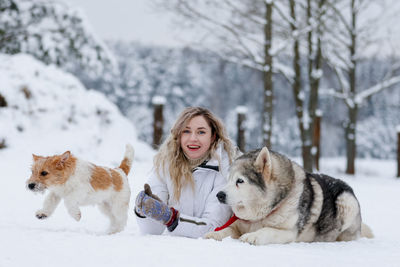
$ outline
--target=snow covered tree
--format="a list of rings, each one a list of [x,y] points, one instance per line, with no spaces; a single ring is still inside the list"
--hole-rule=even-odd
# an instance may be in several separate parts
[[[373,25],[380,25],[379,20],[383,18],[380,14],[373,18],[370,17],[371,10],[384,10],[381,1],[373,0],[345,0],[330,4],[334,11],[333,17],[337,22],[337,26],[335,30],[332,29],[329,41],[331,41],[329,62],[336,73],[339,85],[338,88],[327,90],[330,94],[344,100],[348,110],[348,117],[344,124],[345,131],[347,164],[346,165],[346,173],[351,174],[355,174],[356,142],[356,137],[357,121],[359,109],[366,99],[375,94],[400,82],[400,76],[397,72],[399,68],[398,64],[394,63],[387,71],[383,77],[373,85],[366,88],[360,88],[359,83],[360,81],[358,68],[359,64],[365,55],[362,54],[372,46],[377,44],[376,35],[373,34],[377,32]]]
[[[228,61],[237,63],[261,71],[263,75],[263,98],[262,121],[261,125],[262,129],[262,141],[264,145],[271,146],[273,106],[273,77],[275,52],[273,48],[273,18],[274,0],[265,1],[261,0],[247,1],[232,0],[194,1],[175,0],[171,1],[159,0],[152,0],[157,8],[174,12],[181,19],[180,24],[196,28],[196,39],[195,44],[202,44],[201,46],[209,49]]]
[[[275,1],[256,0],[248,1],[229,0],[217,1],[189,1],[177,0],[171,1],[153,0],[156,4],[181,16],[188,25],[203,33],[198,42],[215,52],[228,61],[247,66],[259,71],[263,74],[264,96],[262,115],[263,144],[271,145],[275,77],[278,74],[286,78],[287,82],[291,85],[295,99],[295,107],[302,146],[303,165],[308,170],[312,171],[315,154],[313,154],[313,134],[318,106],[319,85],[322,74],[323,55],[322,51],[323,35],[327,27],[325,21],[328,8],[325,0],[297,0]],[[308,74],[304,78],[304,73]]]
[[[298,125],[301,141],[301,148],[302,152],[303,166],[306,170],[314,171],[317,154],[313,145],[315,143],[314,136],[314,131],[319,105],[319,93],[320,81],[323,75],[322,69],[323,57],[323,52],[322,50],[324,33],[327,29],[326,14],[328,10],[325,0],[288,0],[286,1],[275,1],[274,7],[279,16],[276,20],[279,28],[278,35],[281,42],[280,48],[284,57],[288,58],[292,63],[291,67],[285,60],[281,60],[278,69],[280,73],[284,76],[292,88],[295,106],[295,113],[298,121]]]
[[[115,70],[115,65],[112,57],[105,46],[95,35],[88,24],[87,19],[77,10],[62,2],[50,1],[16,0],[0,0],[0,52],[9,54],[24,53],[30,54],[46,64],[55,64],[67,71],[74,72],[78,72],[84,70],[86,76],[92,78],[97,77],[101,74]]]

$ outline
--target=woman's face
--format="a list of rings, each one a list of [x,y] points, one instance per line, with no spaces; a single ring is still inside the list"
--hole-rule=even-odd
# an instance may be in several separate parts
[[[196,159],[200,158],[205,155],[205,154],[209,149],[213,141],[212,130],[203,116],[197,116],[192,118],[184,128],[181,134],[180,141],[180,145],[187,157],[191,159]]]

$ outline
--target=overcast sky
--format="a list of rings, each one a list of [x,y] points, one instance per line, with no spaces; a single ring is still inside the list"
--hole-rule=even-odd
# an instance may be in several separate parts
[[[170,22],[170,17],[159,13],[155,13],[149,5],[149,0],[63,0],[78,8],[79,7],[84,11],[97,35],[103,39],[114,39],[133,40],[148,44],[153,44],[175,46],[181,44],[178,37],[179,33],[179,29],[173,28]]]
[[[138,41],[145,44],[151,44],[171,46],[180,46],[184,44],[182,38],[190,39],[190,33],[184,31],[178,27],[172,25],[172,15],[168,14],[156,13],[149,4],[150,0],[62,0],[76,7],[80,7],[85,13],[96,34],[104,40],[113,39],[131,40]],[[383,40],[385,40],[383,44],[380,44],[382,50],[400,53],[396,47],[400,45],[400,27],[394,26],[399,24],[399,16],[393,14],[397,14],[400,9],[400,5],[398,0],[381,0],[390,4],[384,16],[388,18],[383,20],[383,24],[390,28],[390,40],[387,39],[388,28],[381,28],[381,32],[378,35],[386,36]]]

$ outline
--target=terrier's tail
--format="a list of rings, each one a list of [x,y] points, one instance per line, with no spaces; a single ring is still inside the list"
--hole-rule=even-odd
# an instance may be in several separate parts
[[[124,157],[119,167],[121,169],[122,169],[125,174],[128,175],[131,168],[134,155],[134,151],[133,147],[129,144],[127,144],[126,147],[126,149]]]
[[[370,227],[367,225],[363,223],[361,225],[361,237],[372,238],[374,238],[374,235]]]

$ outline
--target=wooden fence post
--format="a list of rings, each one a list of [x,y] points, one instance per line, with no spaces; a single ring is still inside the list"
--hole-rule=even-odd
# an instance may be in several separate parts
[[[153,109],[154,107],[153,118],[153,142],[152,146],[154,149],[158,149],[161,143],[163,135],[163,128],[164,122],[163,113],[163,109],[166,101],[164,97],[160,96],[154,96],[152,99]]]
[[[398,142],[397,147],[398,145],[397,150],[397,177],[400,178],[400,125],[398,126],[397,127],[397,144]]]
[[[243,106],[239,106],[236,108],[237,118],[237,144],[240,151],[245,152],[246,141],[245,138],[245,122],[246,118],[247,108]]]
[[[312,156],[314,160],[314,166],[316,170],[319,170],[320,148],[321,128],[321,122],[322,112],[319,110],[317,110],[315,120],[315,124],[312,141],[313,141],[312,148]]]

